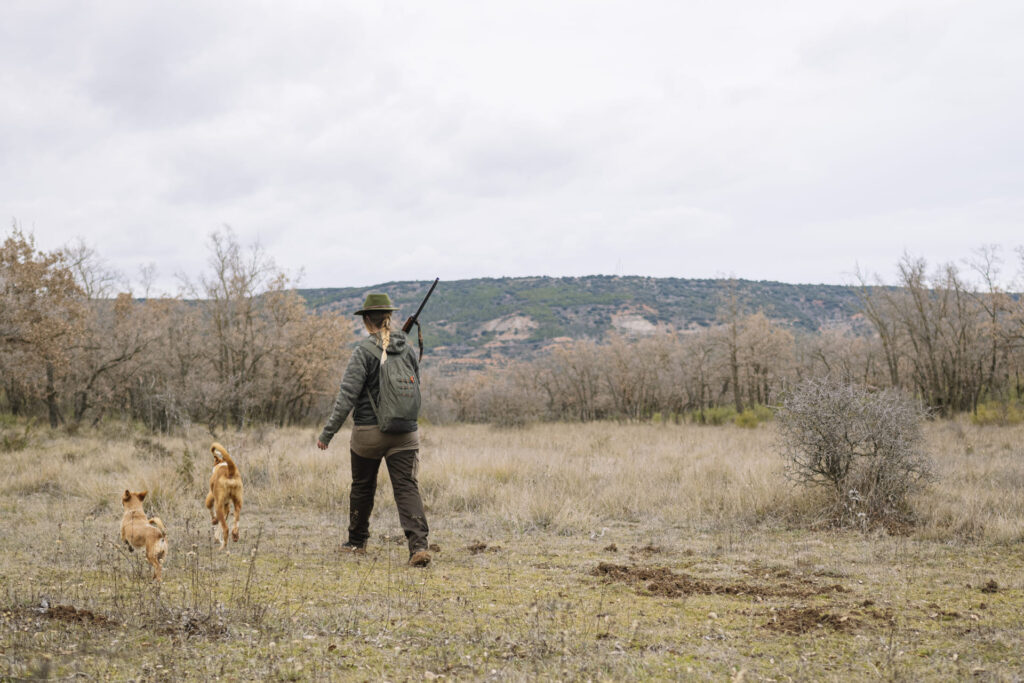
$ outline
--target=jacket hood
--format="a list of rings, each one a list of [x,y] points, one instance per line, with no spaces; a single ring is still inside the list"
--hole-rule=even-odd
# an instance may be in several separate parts
[[[388,348],[388,353],[402,353],[408,345],[408,341],[405,333],[398,330],[390,332],[390,340]],[[376,337],[371,335],[370,337],[379,348],[380,344]]]

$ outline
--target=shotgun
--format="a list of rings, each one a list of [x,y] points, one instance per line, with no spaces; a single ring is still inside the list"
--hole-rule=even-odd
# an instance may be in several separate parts
[[[439,282],[439,278],[435,278],[433,283],[415,313],[406,320],[402,327],[403,333],[409,333],[414,325],[417,327],[419,348],[420,352],[419,356],[422,360],[423,350],[423,344],[422,331],[419,322],[419,317],[425,305]]]

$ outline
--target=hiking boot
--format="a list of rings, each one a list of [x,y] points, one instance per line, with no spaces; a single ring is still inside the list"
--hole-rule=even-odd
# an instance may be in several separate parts
[[[360,554],[366,554],[366,549],[364,545],[359,545],[349,542],[347,542],[341,546],[341,552],[345,553]]]
[[[426,550],[419,550],[410,555],[409,566],[420,567],[426,567],[431,562],[431,554]]]

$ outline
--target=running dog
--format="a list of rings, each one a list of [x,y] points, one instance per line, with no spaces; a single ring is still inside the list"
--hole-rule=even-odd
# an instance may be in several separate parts
[[[207,495],[205,503],[211,514],[211,522],[215,527],[219,522],[222,533],[220,539],[222,548],[226,548],[228,536],[227,518],[230,510],[230,504],[234,504],[234,524],[231,530],[231,537],[236,543],[239,539],[238,527],[243,497],[243,486],[240,472],[224,447],[215,442],[211,446],[215,464],[210,479],[210,491]]]
[[[167,556],[168,548],[165,525],[158,517],[148,519],[141,504],[149,491],[133,492],[126,489],[122,498],[122,504],[125,511],[121,523],[121,538],[132,552],[137,548],[145,547],[146,559],[153,568],[153,577],[157,582],[161,581],[162,563]]]

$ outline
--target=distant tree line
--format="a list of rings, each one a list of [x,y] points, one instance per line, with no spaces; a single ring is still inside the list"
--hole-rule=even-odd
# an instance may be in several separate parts
[[[856,322],[812,333],[771,317],[744,300],[738,287],[727,287],[718,297],[716,322],[707,326],[641,337],[612,336],[604,340],[580,339],[556,345],[534,358],[483,371],[451,371],[452,366],[426,368],[424,416],[431,421],[518,424],[530,421],[653,420],[716,423],[739,416],[755,423],[765,406],[778,404],[788,387],[807,378],[826,377],[876,390],[894,388],[919,398],[939,416],[975,410],[986,404],[1017,405],[1024,395],[1024,301],[1003,278],[999,250],[983,249],[962,268],[949,264],[930,270],[924,261],[906,256],[899,262],[897,283],[858,275],[861,311]],[[293,424],[321,420],[328,410],[354,340],[348,316],[315,315],[259,245],[244,250],[228,228],[210,235],[208,268],[196,284],[184,280],[177,296],[150,296],[151,269],[143,269],[142,292],[133,292],[82,242],[49,253],[36,249],[33,238],[15,226],[0,247],[0,411],[45,419],[52,426],[94,424],[106,418],[129,419],[161,431],[192,421],[220,428],[258,423]],[[1016,252],[1016,261],[1024,267],[1024,252]]]
[[[94,251],[82,243],[48,253],[36,249],[33,239],[15,226],[0,248],[0,409],[16,415],[45,416],[51,426],[94,424],[107,417],[130,419],[158,431],[194,421],[217,427],[243,427],[253,422],[292,423],[319,416],[333,396],[352,333],[336,316],[319,316],[309,311],[288,280],[261,248],[242,249],[229,229],[210,235],[209,268],[197,285],[185,282],[178,297],[151,297],[127,291]]]
[[[437,421],[494,422],[507,425],[532,420],[589,421],[607,419],[644,421],[656,418],[678,421],[719,422],[724,414],[731,416],[775,402],[787,381],[802,374],[823,371],[812,350],[832,354],[831,343],[851,352],[870,346],[869,340],[851,334],[795,335],[790,329],[758,312],[699,330],[647,336],[636,339],[616,336],[607,341],[578,340],[558,345],[534,360],[521,361],[505,368],[435,377],[426,387],[430,394],[423,404]]]
[[[950,263],[930,271],[924,260],[904,256],[898,264],[898,281],[890,284],[859,274],[860,325],[837,326],[814,333],[801,332],[782,321],[773,320],[741,300],[735,288],[726,290],[720,300],[717,322],[707,327],[633,339],[619,336],[602,343],[582,339],[556,346],[540,357],[498,369],[433,378],[425,404],[435,420],[515,423],[527,420],[689,420],[704,423],[740,416],[756,423],[756,408],[777,403],[788,387],[807,378],[824,377],[877,390],[894,388],[921,399],[937,416],[978,410],[982,403],[1012,406],[1024,400],[1024,299],[1002,280],[1000,251],[992,247],[980,250],[963,270]],[[1017,261],[1024,268],[1024,252],[1017,251]]]

